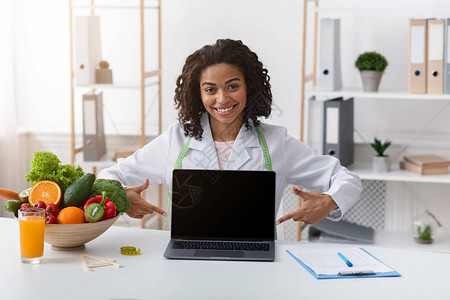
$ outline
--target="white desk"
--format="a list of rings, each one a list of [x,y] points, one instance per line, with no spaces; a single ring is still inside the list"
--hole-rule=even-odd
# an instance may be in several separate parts
[[[316,244],[305,242],[277,242],[276,262],[243,262],[168,260],[162,257],[169,238],[169,232],[134,228],[112,227],[101,236],[86,245],[86,249],[72,252],[56,251],[46,244],[44,252],[45,263],[40,265],[27,265],[20,262],[18,223],[13,219],[0,218],[0,299],[130,299],[307,299],[450,299],[450,289],[448,273],[450,266],[450,254],[436,253],[371,246],[363,246],[369,251],[402,274],[400,278],[372,278],[317,280],[284,251],[298,247],[337,247],[331,244]],[[87,272],[83,269],[80,258],[83,253],[117,259],[124,267],[120,269],[112,267],[97,268],[92,272]],[[120,254],[119,248],[126,245],[141,248],[141,255],[128,257]]]

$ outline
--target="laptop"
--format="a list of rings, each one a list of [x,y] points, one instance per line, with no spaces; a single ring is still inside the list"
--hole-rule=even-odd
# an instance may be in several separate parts
[[[273,261],[275,256],[275,172],[269,171],[199,170],[177,169],[173,171],[172,200],[171,239],[163,256],[172,259],[232,260]]]

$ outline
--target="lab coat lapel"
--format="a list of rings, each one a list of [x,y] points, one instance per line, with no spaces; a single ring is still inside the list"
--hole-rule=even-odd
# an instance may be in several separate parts
[[[247,130],[244,124],[242,126],[236,140],[226,166],[226,169],[233,170],[237,170],[241,167],[250,159],[250,155],[247,148],[259,147],[259,142],[256,131],[253,125],[251,130]]]
[[[217,154],[215,147],[209,122],[209,114],[205,113],[201,120],[202,122],[203,133],[201,142],[192,137],[189,147],[192,151],[192,157],[195,164],[197,168],[202,169],[220,169],[218,161]]]

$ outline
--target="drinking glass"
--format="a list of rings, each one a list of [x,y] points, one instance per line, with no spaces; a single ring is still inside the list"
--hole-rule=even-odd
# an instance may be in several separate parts
[[[38,264],[42,262],[44,246],[45,218],[45,210],[40,208],[29,208],[27,209],[20,209],[18,213],[19,218],[20,236],[20,243],[21,259],[22,263],[34,264]]]

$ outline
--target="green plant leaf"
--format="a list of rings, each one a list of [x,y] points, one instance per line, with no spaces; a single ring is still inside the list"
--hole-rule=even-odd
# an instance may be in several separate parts
[[[383,143],[379,139],[375,138],[373,143],[370,143],[371,147],[376,151],[378,157],[379,156],[384,156],[384,152],[391,144],[391,142],[387,140]]]
[[[421,226],[417,226],[418,236],[420,239],[425,240],[431,240],[432,234],[432,230],[430,225],[425,225],[423,229],[422,230]]]
[[[365,52],[359,55],[356,61],[355,62],[355,67],[360,71],[368,70],[375,71],[384,72],[388,64],[388,63],[384,56],[379,53],[372,51],[374,52]]]

